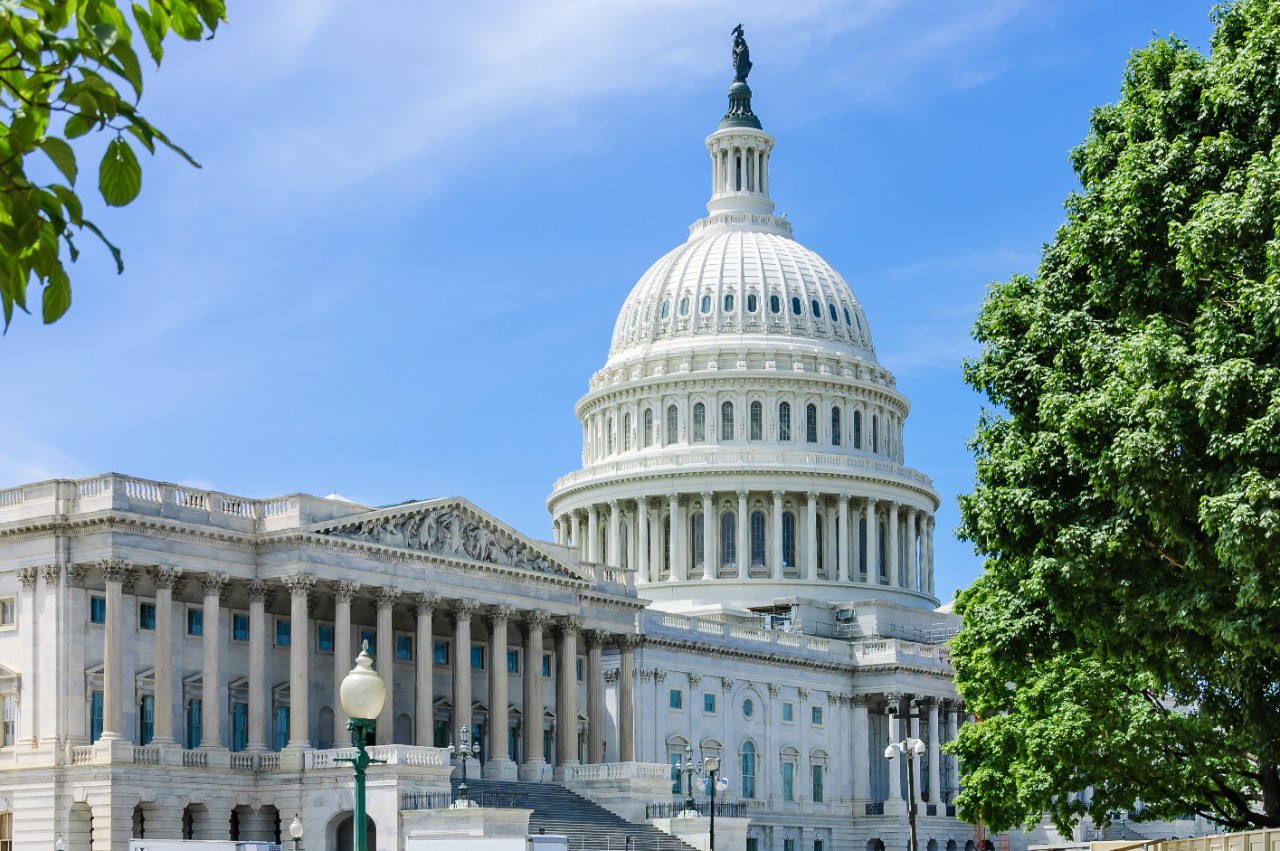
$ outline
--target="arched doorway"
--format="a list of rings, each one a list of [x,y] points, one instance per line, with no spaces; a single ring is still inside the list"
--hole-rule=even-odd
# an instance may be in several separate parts
[[[353,851],[354,841],[354,823],[353,814],[345,813],[337,824],[335,833],[336,851]],[[373,819],[366,814],[366,828],[369,847],[377,847],[376,828]]]

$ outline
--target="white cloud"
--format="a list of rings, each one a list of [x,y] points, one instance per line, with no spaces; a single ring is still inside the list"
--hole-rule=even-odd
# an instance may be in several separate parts
[[[99,471],[91,471],[77,459],[23,432],[7,427],[0,427],[0,488],[58,478],[75,478],[87,476]]]

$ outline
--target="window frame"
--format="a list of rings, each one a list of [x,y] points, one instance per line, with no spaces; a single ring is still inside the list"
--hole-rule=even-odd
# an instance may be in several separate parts
[[[410,664],[416,662],[417,654],[416,639],[414,633],[405,631],[396,631],[393,635],[393,654],[395,663]],[[401,651],[402,647],[402,642],[407,642],[408,653],[406,657]]]
[[[717,715],[717,699],[715,693],[707,691],[703,693],[704,700],[703,703],[703,715]]]
[[[152,599],[138,599],[136,630],[141,631],[154,632],[156,628],[156,623],[157,603]],[[147,625],[148,621],[144,616],[144,611],[150,609],[150,615],[149,626]]]
[[[805,439],[806,443],[817,444],[818,438],[817,404],[811,402],[806,405],[805,414]]]
[[[106,620],[108,616],[106,599],[105,595],[90,594],[89,598],[88,613],[89,625],[105,626]],[[101,611],[101,615],[100,619],[95,616],[95,607],[100,606]]]
[[[230,641],[242,644],[249,642],[252,634],[252,628],[249,613],[238,610],[231,610],[230,615]],[[243,618],[244,626],[244,638],[238,638],[236,628],[238,619]]]
[[[734,431],[735,427],[734,410],[733,402],[729,400],[724,400],[721,405],[720,418],[720,440],[723,442],[731,441],[735,439]]]
[[[693,407],[692,414],[692,425],[691,442],[704,442],[706,439],[706,417],[705,404],[701,401],[696,401]]]
[[[314,635],[314,648],[315,652],[319,653],[334,654],[336,645],[336,628],[334,623],[325,621],[316,621]],[[329,629],[329,647],[325,649],[321,637],[321,629]]]
[[[203,616],[204,612],[202,604],[186,604],[184,612],[184,636],[191,638],[203,638]]]
[[[784,442],[791,442],[791,404],[787,401],[781,401],[778,406],[778,411],[779,441]]]
[[[683,698],[683,689],[677,688],[670,688],[668,699],[668,711],[684,711]]]
[[[272,636],[273,646],[287,648],[292,646],[291,617],[280,615],[274,615],[272,623],[273,629]],[[282,626],[284,627],[284,632],[280,631]]]

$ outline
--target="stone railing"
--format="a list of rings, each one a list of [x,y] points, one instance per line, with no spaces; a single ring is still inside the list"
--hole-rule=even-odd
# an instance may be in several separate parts
[[[388,765],[422,766],[451,768],[452,764],[449,757],[448,749],[395,744],[369,747],[367,751],[370,758],[384,761]],[[336,760],[350,758],[356,755],[356,749],[351,747],[334,749],[309,751],[304,754],[304,768],[308,770],[320,770],[338,768],[350,770],[349,764]]]
[[[193,768],[208,768],[209,756],[207,751],[189,750],[182,751],[182,763],[184,767]]]
[[[625,763],[612,763],[567,765],[562,767],[565,783],[611,780],[638,779],[643,780],[670,780],[670,768],[667,764],[655,763],[623,762]]]
[[[661,616],[660,629],[655,629],[656,624],[647,621],[645,628],[646,633],[656,635],[685,632],[722,639],[727,644],[737,643],[748,644],[753,651],[768,646],[779,648],[793,656],[795,651],[827,657],[835,657],[841,661],[852,661],[848,645],[843,642],[833,642],[829,639],[800,633],[792,633],[735,623],[730,623],[664,612]]]
[[[94,760],[95,748],[92,746],[76,746],[71,749],[71,758],[70,760],[72,765],[82,765],[91,764]]]
[[[580,563],[584,570],[590,571],[591,578],[595,586],[602,591],[612,593],[617,593],[621,591],[635,591],[635,575],[633,570],[604,564],[584,561]]]
[[[941,646],[892,638],[857,642],[852,645],[855,658],[861,664],[888,665],[901,665],[906,664],[918,667],[936,668],[942,671],[951,671],[950,658]]]
[[[134,764],[155,765],[160,764],[160,751],[159,747],[136,746],[133,750],[133,760]]]

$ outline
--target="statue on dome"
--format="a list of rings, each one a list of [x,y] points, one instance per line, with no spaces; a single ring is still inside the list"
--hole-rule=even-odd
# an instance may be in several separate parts
[[[741,22],[731,31],[734,38],[732,56],[733,54],[733,66],[735,70],[735,82],[745,83],[752,67],[752,63],[750,59],[749,49],[744,36],[744,30]]]

